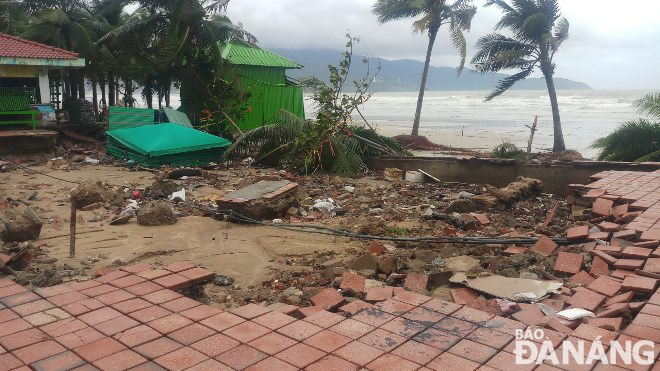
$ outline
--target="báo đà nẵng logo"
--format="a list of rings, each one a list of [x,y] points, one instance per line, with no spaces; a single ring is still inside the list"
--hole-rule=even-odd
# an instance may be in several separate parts
[[[597,339],[593,341],[582,340],[564,341],[555,349],[552,342],[545,335],[543,329],[525,330],[518,329],[516,334],[514,353],[516,357],[516,364],[540,364],[544,363],[550,365],[586,365],[599,363],[617,365],[630,365],[634,364],[647,365],[654,364],[654,342],[643,340],[633,342],[629,340],[621,341],[611,341],[604,343]]]

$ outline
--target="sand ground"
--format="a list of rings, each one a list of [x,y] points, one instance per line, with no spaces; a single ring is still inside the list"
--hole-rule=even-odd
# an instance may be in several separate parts
[[[340,254],[358,245],[345,239],[314,235],[261,226],[238,225],[200,216],[181,217],[174,225],[151,227],[138,225],[135,219],[124,225],[114,226],[108,225],[111,210],[78,211],[77,257],[69,258],[69,225],[70,205],[68,201],[69,192],[77,185],[36,174],[29,174],[21,169],[0,175],[0,195],[20,200],[33,207],[44,221],[40,239],[35,244],[43,244],[49,256],[58,259],[57,264],[66,264],[80,268],[82,260],[89,256],[101,255],[102,259],[92,264],[90,273],[98,268],[109,265],[118,258],[133,262],[164,263],[183,260],[202,265],[214,272],[232,277],[242,286],[258,284],[274,269],[282,270],[302,268],[291,263],[292,257],[301,258],[325,251],[333,251]],[[153,183],[153,174],[145,171],[131,171],[119,167],[88,165],[72,171],[52,170],[46,166],[36,166],[32,168],[57,177],[78,181],[91,180],[102,180],[112,185],[141,189]],[[196,198],[211,194],[223,194],[223,190],[207,186],[188,190],[188,197]],[[36,192],[39,200],[28,200]]]

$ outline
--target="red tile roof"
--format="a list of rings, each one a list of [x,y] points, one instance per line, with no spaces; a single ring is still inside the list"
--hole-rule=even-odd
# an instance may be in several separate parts
[[[38,58],[59,59],[78,59],[78,53],[72,52],[32,41],[18,37],[0,33],[0,57]]]

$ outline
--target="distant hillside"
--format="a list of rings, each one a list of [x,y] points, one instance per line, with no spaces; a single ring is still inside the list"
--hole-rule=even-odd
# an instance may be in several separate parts
[[[458,77],[455,68],[447,67],[432,67],[429,71],[429,76],[427,82],[427,89],[431,91],[455,91],[490,90],[494,88],[499,80],[509,75],[499,73],[479,74],[467,68]],[[424,62],[406,59],[392,61],[379,58],[369,58],[372,70],[380,62],[383,69],[372,86],[374,90],[383,91],[394,91],[398,92],[418,90],[421,74]],[[328,64],[337,65],[341,58],[340,51],[304,49],[305,50],[270,49],[274,52],[299,63],[306,67],[299,70],[289,70],[287,74],[294,78],[313,76],[327,81],[328,75]],[[558,90],[589,90],[592,88],[584,83],[561,78],[555,78],[555,85]],[[546,90],[545,81],[541,78],[529,78],[518,83],[512,88],[519,90]],[[367,67],[361,62],[364,57],[359,55],[354,55],[354,62],[352,67],[351,80],[364,76]]]

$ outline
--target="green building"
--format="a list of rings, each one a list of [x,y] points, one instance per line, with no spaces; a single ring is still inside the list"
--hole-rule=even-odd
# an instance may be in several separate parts
[[[251,98],[246,108],[249,112],[235,122],[242,129],[248,130],[262,126],[265,121],[280,109],[284,109],[304,119],[303,88],[286,77],[286,70],[303,68],[299,64],[266,50],[253,46],[229,42],[220,46],[222,57],[232,65],[234,72],[240,79],[244,90],[251,92]]]

